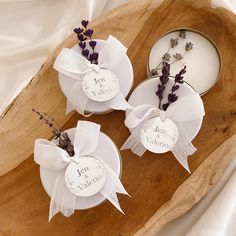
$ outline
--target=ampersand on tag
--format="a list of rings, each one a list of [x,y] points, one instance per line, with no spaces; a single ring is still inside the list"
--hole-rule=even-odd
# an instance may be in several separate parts
[[[85,75],[82,82],[82,88],[85,94],[91,99],[98,102],[104,102],[109,100],[116,96],[119,91],[119,82],[115,74],[110,71],[102,69],[101,69],[96,72],[92,71]]]
[[[155,117],[145,122],[141,129],[140,136],[141,141],[144,147],[148,150],[154,153],[164,153],[171,150],[175,145],[178,139],[178,129],[174,122],[167,118],[167,119],[163,120],[159,117]]]
[[[65,181],[68,188],[72,193],[78,196],[83,197],[88,197],[94,195],[100,191],[104,185],[105,184],[106,176],[105,170],[102,163],[98,160],[92,157],[82,157],[80,158],[79,158],[78,162],[71,162],[68,166],[65,172]]]

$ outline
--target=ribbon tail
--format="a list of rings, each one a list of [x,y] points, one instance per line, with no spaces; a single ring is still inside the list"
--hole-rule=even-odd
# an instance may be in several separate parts
[[[138,127],[131,132],[131,134],[122,146],[121,149],[122,150],[131,149],[132,152],[137,155],[141,157],[144,153],[145,153],[146,149],[142,144],[140,141],[140,130]]]
[[[77,111],[84,116],[89,116],[93,114],[85,114],[86,106],[87,108],[88,98],[84,93],[82,89],[81,81],[79,81],[75,83],[75,84],[71,89],[69,93],[69,95],[67,99],[67,105],[66,114],[67,114],[73,110],[75,110]]]
[[[122,95],[120,91],[119,91],[117,95],[115,97],[105,103],[109,106],[109,107],[115,110],[124,110],[124,111],[128,109],[132,109],[132,107],[125,99]]]
[[[173,148],[172,151],[173,154],[179,163],[190,173],[191,173],[190,168],[189,170],[188,159],[188,155],[192,155],[196,150],[196,148],[191,144],[187,144],[186,146],[176,147]]]
[[[102,191],[101,190],[102,195],[103,195],[117,208],[121,213],[125,214],[123,210],[121,209],[118,198],[117,199],[117,195],[116,192],[113,192],[108,195]]]
[[[66,113],[66,115],[70,113],[70,112],[74,110],[72,103],[68,100],[67,99]]]
[[[120,206],[119,201],[117,197],[116,193],[119,193],[124,194],[130,196],[127,191],[126,191],[119,178],[107,164],[100,159],[99,159],[102,163],[106,171],[106,182],[104,186],[100,192],[115,206],[118,210],[124,214],[124,213]]]
[[[131,150],[132,152],[137,155],[141,157],[144,153],[145,153],[146,149],[135,137],[132,136],[134,135],[130,135],[128,139],[126,141],[122,146],[120,150],[132,149]]]
[[[72,194],[68,189],[66,186],[64,178],[65,172],[65,170],[64,170],[60,172],[55,181],[51,198],[49,216],[49,221],[59,212],[61,212],[64,216],[68,217],[72,215],[74,213],[76,201],[76,195]]]
[[[188,156],[194,154],[195,151],[197,150],[191,142],[183,126],[179,121],[177,124],[179,132],[179,137],[176,145],[171,150],[173,154],[180,164],[190,173],[191,173],[189,168],[188,161]]]

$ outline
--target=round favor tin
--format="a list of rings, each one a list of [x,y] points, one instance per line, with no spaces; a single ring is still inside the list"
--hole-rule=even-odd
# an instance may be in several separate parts
[[[99,139],[96,150],[95,149],[94,155],[99,157],[103,161],[112,169],[117,176],[121,177],[122,169],[122,160],[118,149],[114,143],[107,135],[100,131]],[[79,210],[88,209],[97,206],[107,200],[107,199],[99,192],[94,195],[89,197],[81,197],[77,196],[76,205],[75,209]],[[49,196],[51,196],[56,178],[58,174],[58,171],[49,170],[40,166],[40,176],[42,184],[45,190]],[[68,133],[68,135],[72,142],[72,144],[74,140],[75,128],[64,131]],[[53,140],[53,142],[57,143],[57,140]]]
[[[182,59],[173,63],[170,63],[174,60],[172,58],[170,62],[167,62],[171,64],[171,75],[176,75],[185,65],[187,71],[183,79],[196,91],[201,95],[203,95],[208,92],[209,89],[212,88],[219,78],[221,71],[221,58],[220,53],[216,45],[213,40],[209,38],[206,34],[196,30],[187,28],[181,29],[176,29],[169,32],[161,36],[153,46],[149,54],[147,66],[148,76],[151,76],[151,70],[156,68],[156,67],[162,60],[162,56],[167,52],[170,45],[170,41],[172,38],[175,39],[181,31],[185,31],[186,37],[185,39],[179,38],[178,45],[168,51],[172,56],[177,53],[180,53],[182,56],[185,52],[185,44],[189,42],[193,43],[193,49],[185,54]]]
[[[118,78],[119,82],[119,87],[121,92],[124,97],[125,98],[126,98],[130,91],[133,85],[133,70],[131,62],[128,56],[126,54],[120,63],[120,64],[111,70],[116,76]],[[102,114],[107,113],[112,111],[112,109],[103,102],[100,102],[89,99],[85,113],[89,114],[93,113],[94,114]],[[77,81],[74,79],[64,74],[60,73],[59,74],[59,83],[62,91],[66,97],[68,97],[70,89],[72,88]],[[99,53],[103,47],[106,41],[104,40],[98,39],[94,39],[97,43],[95,51]],[[75,45],[72,49],[81,54],[81,48],[77,45]]]
[[[159,77],[154,77],[150,79],[148,79],[139,84],[132,93],[129,99],[129,101],[130,105],[135,107],[135,106],[147,104],[151,105],[155,105],[157,108],[159,105],[159,99],[156,94],[157,89],[158,85],[160,82]],[[201,127],[203,118],[202,120],[202,117],[201,119],[189,121],[182,122],[183,125],[187,133],[191,140],[195,138],[199,131]],[[179,89],[175,92],[176,94],[179,98],[196,93],[192,87],[190,86],[185,82],[181,84]],[[173,78],[169,78],[169,80],[166,86],[163,96],[162,104],[166,103],[167,101],[168,94],[169,94],[174,83],[174,79]],[[126,116],[128,115],[130,111],[128,109],[126,112]]]

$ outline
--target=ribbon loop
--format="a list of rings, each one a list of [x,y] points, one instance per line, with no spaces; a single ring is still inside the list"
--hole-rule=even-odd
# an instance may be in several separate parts
[[[60,170],[67,166],[67,164],[71,161],[67,152],[60,148],[55,144],[54,143],[47,140],[41,139],[37,139],[35,142],[34,155],[34,159],[36,163],[44,167],[49,168],[53,170]]]
[[[205,113],[203,103],[198,93],[194,93],[194,94],[183,97],[178,100],[170,105],[166,111],[161,110],[153,105],[140,105],[134,108],[128,115],[125,121],[125,125],[131,130],[131,134],[123,145],[121,149],[131,149],[136,155],[142,156],[147,149],[142,145],[140,138],[140,134],[142,126],[146,121],[154,117],[160,116],[160,117],[163,122],[168,118],[175,122],[178,129],[179,137],[177,142],[171,150],[175,157],[179,162],[186,170],[190,172],[188,165],[187,159],[188,155],[192,155],[196,150],[196,149],[191,142],[191,140],[188,135],[181,122],[199,119],[203,117]]]
[[[104,46],[100,52],[99,55],[98,60],[98,64],[100,68],[104,68],[110,70],[111,70],[117,66],[120,63],[127,51],[127,48],[117,39],[114,36],[110,35],[107,40]]]
[[[74,50],[66,48],[63,48],[62,50],[57,57],[54,63],[53,67],[58,71],[76,80],[82,80],[82,79],[84,75],[85,74],[90,71],[89,66],[90,68],[90,62],[87,60],[77,52]]]

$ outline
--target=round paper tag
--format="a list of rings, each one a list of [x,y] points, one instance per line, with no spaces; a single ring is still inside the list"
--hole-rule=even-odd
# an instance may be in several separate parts
[[[115,74],[110,71],[102,69],[101,69],[97,72],[93,71],[85,75],[82,82],[82,88],[85,94],[91,99],[98,102],[102,102],[107,101],[111,99],[116,96],[119,91],[119,82]]]
[[[169,119],[162,121],[160,117],[155,117],[145,122],[141,129],[140,138],[143,145],[146,149],[154,153],[164,153],[172,149],[176,143],[178,139],[178,129],[174,122]]]
[[[65,181],[66,185],[71,192],[76,195],[82,197],[88,197],[94,195],[100,191],[104,185],[105,184],[106,176],[105,170],[101,162],[98,160],[92,157],[83,157],[79,159],[77,163],[73,162],[70,163],[67,168],[65,172]]]

